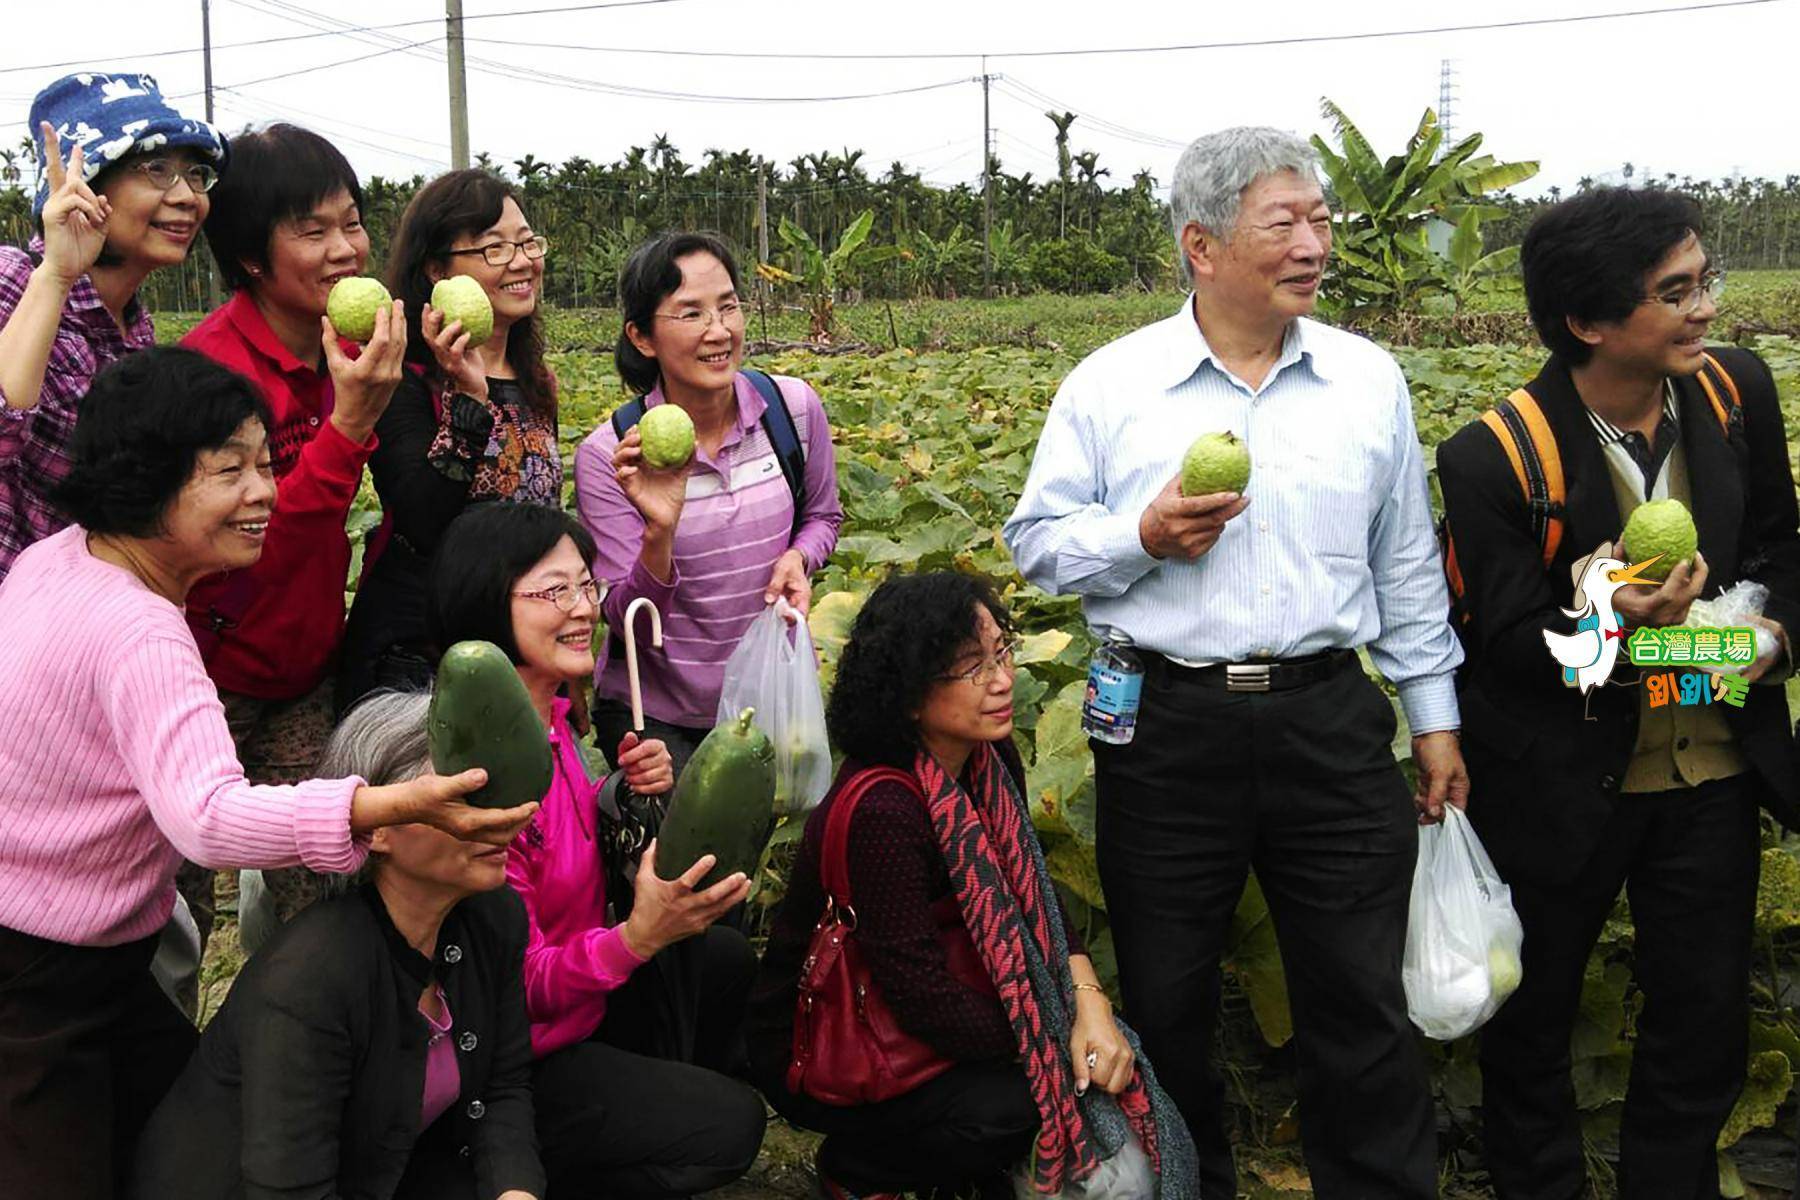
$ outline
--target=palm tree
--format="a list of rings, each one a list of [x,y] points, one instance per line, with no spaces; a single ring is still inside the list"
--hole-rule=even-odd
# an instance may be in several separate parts
[[[1069,149],[1069,130],[1078,115],[1067,111],[1060,114],[1048,110],[1045,115],[1056,127],[1055,141],[1057,154],[1059,186],[1059,219],[1058,238],[1067,238],[1067,196],[1071,180],[1071,157]]]

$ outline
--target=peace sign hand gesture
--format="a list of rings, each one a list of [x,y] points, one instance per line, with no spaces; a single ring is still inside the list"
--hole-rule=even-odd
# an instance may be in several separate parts
[[[49,122],[40,122],[45,154],[49,196],[42,212],[45,245],[44,264],[64,285],[71,285],[94,265],[105,243],[107,222],[112,208],[107,198],[96,194],[83,179],[84,148],[77,143],[65,163],[61,156],[59,136]]]

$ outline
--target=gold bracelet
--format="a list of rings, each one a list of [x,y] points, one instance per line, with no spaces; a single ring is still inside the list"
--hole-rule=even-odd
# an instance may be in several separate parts
[[[1096,992],[1104,997],[1106,994],[1104,989],[1100,985],[1081,982],[1077,982],[1073,984],[1073,989],[1076,991],[1086,990]]]

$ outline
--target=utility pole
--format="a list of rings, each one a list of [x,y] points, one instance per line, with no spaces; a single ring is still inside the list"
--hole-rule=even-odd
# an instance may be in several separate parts
[[[981,59],[982,72],[981,77],[983,104],[982,164],[981,168],[983,211],[983,293],[986,298],[993,295],[991,250],[992,212],[990,85],[991,77],[987,70],[987,59],[985,55]]]
[[[205,119],[209,125],[214,124],[214,95],[210,27],[210,0],[201,0],[203,31],[203,64]],[[207,272],[206,287],[207,300],[209,309],[217,309],[223,303],[217,267],[215,266]]]
[[[446,55],[447,61],[451,135],[451,164],[454,169],[466,169],[470,164],[466,83],[464,59],[462,0],[446,0]]]
[[[759,265],[768,263],[770,252],[768,223],[767,188],[768,176],[765,161],[759,156],[756,163],[757,179],[757,241]],[[757,288],[760,301],[770,290],[770,283],[758,271],[757,276]]]

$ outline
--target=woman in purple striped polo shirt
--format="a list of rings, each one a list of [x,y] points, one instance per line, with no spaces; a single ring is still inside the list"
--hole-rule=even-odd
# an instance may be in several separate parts
[[[626,320],[614,355],[622,380],[650,406],[678,404],[695,422],[697,449],[690,467],[670,472],[645,469],[635,428],[620,441],[611,422],[603,423],[578,447],[574,467],[579,512],[597,547],[592,574],[611,585],[602,610],[609,629],[620,632],[626,607],[641,595],[654,601],[664,620],[664,647],[638,646],[644,670],[643,698],[649,735],[667,742],[678,770],[715,720],[725,663],[753,618],[779,597],[804,614],[810,598],[810,579],[832,553],[843,518],[829,426],[819,395],[798,378],[774,379],[805,458],[799,512],[770,436],[764,396],[741,371],[745,327],[736,261],[721,239],[704,233],[667,233],[637,248],[621,274],[620,299]],[[616,745],[631,723],[621,641],[615,634],[598,670],[593,720],[600,746]]]

